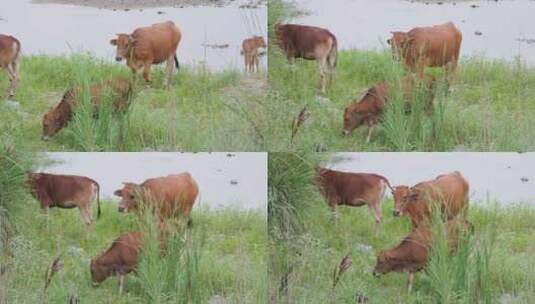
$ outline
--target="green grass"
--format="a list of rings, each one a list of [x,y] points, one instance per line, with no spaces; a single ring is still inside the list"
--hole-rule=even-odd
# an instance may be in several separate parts
[[[270,104],[272,112],[282,108],[272,125],[273,129],[267,141],[271,151],[313,150],[317,146],[325,147],[327,151],[525,151],[535,149],[535,130],[532,126],[535,115],[535,88],[531,85],[535,80],[535,68],[527,66],[521,59],[510,62],[474,57],[461,59],[455,81],[448,94],[445,89],[443,69],[429,68],[425,71],[436,76],[439,82],[434,102],[434,112],[429,116],[422,111],[414,111],[409,115],[394,109],[400,107],[401,97],[394,98],[384,116],[384,122],[375,131],[369,144],[365,143],[367,127],[363,125],[349,136],[342,136],[343,111],[350,102],[360,97],[364,91],[378,82],[385,81],[396,84],[405,73],[400,63],[393,61],[389,50],[341,50],[333,83],[323,97],[318,91],[319,77],[317,64],[313,61],[298,60],[292,69],[278,47],[273,35],[274,23],[292,19],[292,13],[298,9],[281,1],[274,1],[270,4],[269,19],[270,39],[269,58]],[[290,142],[292,121],[305,105],[312,116],[301,127],[293,143]]]
[[[117,75],[132,77],[130,70],[123,64],[110,63],[86,54],[75,54],[70,56],[24,56],[21,62],[21,78],[15,99],[21,105],[17,109],[0,102],[0,128],[11,136],[23,139],[29,148],[35,151],[131,151],[172,150],[193,151],[204,150],[235,151],[251,151],[262,150],[263,144],[255,124],[260,114],[259,105],[265,98],[265,73],[244,76],[235,70],[212,72],[200,67],[183,66],[173,77],[173,85],[169,91],[163,87],[163,70],[157,67],[152,70],[153,83],[148,87],[140,76],[131,107],[125,115],[113,116],[110,111],[101,111],[98,121],[87,111],[78,110],[71,124],[47,142],[41,141],[42,115],[58,102],[68,87],[75,85],[85,86]],[[0,88],[8,85],[6,77],[0,77]]]
[[[407,294],[407,273],[391,273],[376,279],[372,274],[378,251],[395,247],[409,232],[412,226],[407,218],[392,217],[393,203],[390,198],[385,199],[382,206],[383,222],[377,234],[374,229],[374,219],[367,207],[339,207],[338,220],[334,222],[331,212],[323,198],[309,180],[313,175],[312,165],[319,159],[315,155],[283,153],[271,153],[270,158],[270,193],[278,193],[269,200],[270,209],[296,210],[290,216],[270,212],[269,228],[270,266],[269,289],[270,299],[276,299],[281,303],[331,303],[336,296],[336,303],[355,303],[355,294],[365,295],[372,303],[497,303],[504,299],[510,299],[509,303],[533,303],[535,299],[535,222],[535,209],[522,203],[500,207],[496,204],[471,202],[468,218],[475,226],[475,234],[453,255],[449,255],[443,239],[438,238],[426,270],[417,273],[412,294]],[[332,291],[333,271],[346,254],[350,254],[353,266],[342,275],[333,295]],[[289,221],[298,222],[299,229],[287,230]]]

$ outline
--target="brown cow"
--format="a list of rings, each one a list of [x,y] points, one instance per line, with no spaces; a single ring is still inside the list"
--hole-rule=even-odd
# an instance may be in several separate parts
[[[160,222],[167,218],[176,218],[181,217],[188,219],[198,194],[198,187],[196,182],[188,172],[184,172],[176,175],[171,175],[148,179],[141,184],[125,183],[123,188],[115,191],[114,194],[122,198],[118,208],[119,212],[134,212],[144,208],[139,204],[142,204],[150,210],[154,212]]]
[[[19,63],[21,47],[19,40],[12,36],[4,35],[0,34],[0,67],[5,70],[7,74],[10,81],[10,85],[7,91],[7,97],[10,98],[14,96],[15,92],[19,79]]]
[[[176,52],[181,39],[181,30],[171,21],[166,22],[159,23],[146,27],[136,28],[132,34],[117,34],[118,38],[110,40],[111,45],[116,46],[116,60],[119,61],[126,59],[127,66],[131,68],[132,72],[136,75],[143,67],[143,77],[147,82],[151,82],[150,71],[152,65],[161,63],[167,60],[166,71],[165,86],[170,87],[173,68],[173,62],[178,70],[179,64]]]
[[[319,27],[291,24],[275,24],[275,32],[279,47],[283,50],[292,65],[296,57],[308,60],[316,60],[318,64],[320,75],[320,81],[321,91],[325,92],[327,82],[332,80],[332,75],[336,67],[337,61],[337,40],[334,34],[327,30]]]
[[[254,37],[243,40],[242,45],[242,52],[241,52],[244,57],[245,69],[246,72],[254,72],[258,72],[259,61],[258,58],[259,48],[266,48],[266,43],[263,37],[259,36],[254,36]]]
[[[110,276],[119,276],[119,294],[121,294],[123,289],[125,276],[129,273],[136,270],[138,262],[138,257],[143,245],[143,236],[141,232],[136,231],[124,234],[114,240],[109,249],[97,257],[92,259],[90,263],[90,267],[91,277],[94,285],[98,285]]]
[[[78,207],[88,229],[92,223],[91,204],[96,198],[97,202],[97,218],[99,218],[101,213],[99,196],[100,188],[99,184],[95,181],[87,177],[70,175],[60,175],[44,173],[28,173],[26,184],[30,189],[32,196],[40,202],[42,210],[47,213],[49,208],[56,207],[68,209]]]
[[[424,227],[423,226],[414,229],[408,236],[404,238],[400,244],[393,248],[386,251],[381,251],[377,257],[377,262],[373,272],[374,276],[378,277],[393,271],[398,272],[408,272],[408,291],[411,292],[414,278],[414,273],[424,268],[427,262],[428,256],[433,240],[433,231],[428,227]]]
[[[418,73],[419,77],[423,78],[425,67],[445,67],[446,75],[449,83],[451,83],[451,78],[456,69],[459,57],[462,38],[461,32],[457,29],[453,23],[449,22],[444,24],[427,27],[416,27],[407,32],[392,32],[392,37],[386,41],[392,46],[392,53],[394,60],[403,60],[406,69],[414,73]]]
[[[391,188],[389,181],[384,177],[380,175],[367,173],[351,173],[336,171],[316,166],[315,168],[316,172],[315,183],[333,211],[335,212],[337,206],[341,205],[356,206],[368,205],[369,209],[374,213],[376,223],[376,227],[381,223],[381,203],[386,187]]]
[[[80,94],[84,90],[79,87],[74,87],[67,90],[59,103],[44,114],[42,121],[42,139],[46,140],[68,125],[78,104],[80,103]],[[130,83],[127,79],[120,77],[115,78],[99,83],[92,84],[89,88],[89,95],[94,108],[95,116],[98,112],[98,109],[101,103],[102,96],[106,96],[106,94],[111,94],[111,98],[114,112],[122,112],[126,110],[133,93],[132,87]]]
[[[392,191],[395,203],[394,216],[398,216],[406,214],[410,217],[412,222],[415,227],[420,225],[423,221],[427,222],[431,220],[432,203],[439,203],[445,219],[449,220],[454,218],[457,214],[461,213],[465,216],[468,208],[469,200],[469,184],[460,172],[456,171],[451,173],[438,176],[434,180],[421,182],[410,188],[406,186],[396,186]]]
[[[389,84],[383,81],[378,83],[367,90],[359,100],[355,100],[345,108],[343,118],[343,135],[351,134],[353,130],[364,124],[368,125],[368,134],[365,143],[369,142],[373,131],[376,126],[382,119],[387,102],[391,100],[393,95],[392,88]],[[406,113],[410,112],[415,94],[422,91],[424,95],[424,109],[429,114],[432,112],[435,87],[435,78],[431,75],[426,75],[423,82],[417,81],[410,74],[401,79],[401,91]]]

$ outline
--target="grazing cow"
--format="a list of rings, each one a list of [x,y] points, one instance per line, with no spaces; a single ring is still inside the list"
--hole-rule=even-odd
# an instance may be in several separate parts
[[[387,102],[389,102],[394,94],[390,85],[383,81],[378,83],[367,90],[359,100],[355,100],[349,105],[345,109],[343,117],[343,135],[351,134],[353,130],[364,124],[368,125],[368,134],[365,143],[369,142],[373,131],[377,124],[381,121]],[[415,92],[423,91],[424,98],[424,109],[429,114],[432,112],[435,86],[435,79],[432,75],[427,75],[422,82],[416,81],[410,74],[401,79],[401,91],[406,113],[411,111],[412,104],[415,97]]]
[[[335,212],[337,206],[341,205],[356,206],[368,205],[369,209],[374,213],[377,228],[381,221],[381,203],[386,187],[391,188],[389,181],[381,175],[365,173],[349,173],[332,170],[315,166],[316,174],[315,183],[333,211]]]
[[[7,91],[7,97],[10,98],[14,96],[15,92],[19,79],[19,62],[21,47],[19,40],[12,36],[4,35],[0,34],[0,67],[5,70],[7,74],[10,81],[10,85]]]
[[[42,139],[46,140],[68,125],[78,104],[80,103],[81,95],[83,89],[79,87],[74,87],[67,90],[59,103],[44,114],[42,121]],[[97,115],[100,104],[103,96],[111,95],[112,105],[114,112],[123,112],[127,108],[133,92],[132,87],[129,81],[121,77],[116,77],[105,82],[92,84],[89,88],[89,96],[94,108],[95,115]]]
[[[374,276],[378,277],[393,271],[396,272],[408,272],[408,291],[411,292],[414,278],[414,274],[424,268],[427,262],[429,251],[432,245],[433,239],[433,231],[428,227],[419,227],[414,229],[408,236],[404,238],[400,244],[391,249],[385,251],[381,251],[377,257],[377,262],[373,272]]]
[[[160,223],[166,218],[175,218],[182,217],[189,220],[189,216],[198,194],[198,187],[196,182],[188,172],[184,172],[176,175],[170,175],[163,177],[152,178],[145,181],[141,184],[129,183],[125,183],[123,188],[115,191],[114,194],[122,198],[118,208],[119,212],[135,212],[141,209],[147,208],[155,213]]]
[[[176,52],[181,39],[181,30],[171,21],[166,22],[159,23],[146,27],[136,28],[132,34],[117,34],[118,38],[110,40],[111,45],[116,46],[116,60],[120,61],[125,58],[127,65],[135,75],[143,68],[143,76],[146,82],[151,82],[150,71],[152,65],[161,63],[167,60],[166,71],[165,86],[170,87],[173,68],[173,62],[178,70],[179,64]]]
[[[266,43],[263,37],[259,36],[254,36],[254,37],[243,40],[242,45],[242,52],[241,52],[244,57],[245,67],[245,72],[254,72],[258,72],[259,61],[258,58],[259,48],[266,48]]]
[[[143,245],[143,236],[141,232],[136,231],[124,234],[114,240],[109,249],[97,257],[92,259],[90,263],[90,269],[92,281],[94,285],[98,285],[110,276],[119,276],[119,294],[121,294],[123,289],[125,276],[129,273],[136,270],[138,262],[138,257]]]
[[[101,213],[99,196],[100,188],[99,184],[95,181],[87,177],[70,175],[60,175],[44,173],[28,173],[26,184],[30,189],[32,196],[40,202],[42,210],[47,213],[49,208],[56,207],[68,209],[78,207],[88,229],[92,223],[91,204],[96,198],[97,204],[97,218],[99,218]]]
[[[278,45],[285,53],[290,63],[293,63],[295,58],[302,58],[308,60],[316,60],[319,66],[321,91],[325,92],[327,82],[332,80],[332,76],[337,63],[337,40],[334,34],[327,30],[319,27],[291,24],[275,24],[275,31]]]
[[[421,182],[410,188],[406,186],[398,186],[394,187],[392,192],[395,201],[394,216],[398,216],[406,214],[410,217],[414,227],[419,225],[424,221],[428,221],[431,219],[432,203],[439,203],[442,213],[447,220],[452,219],[458,214],[463,212],[465,217],[469,202],[469,184],[460,172],[456,171],[451,173],[438,176],[434,180]]]
[[[392,32],[392,37],[387,42],[392,48],[392,53],[394,60],[403,60],[406,69],[414,73],[418,73],[419,77],[423,78],[425,67],[445,67],[446,75],[449,83],[451,83],[451,78],[457,67],[462,39],[462,34],[453,23],[449,22],[444,24],[427,27],[416,27],[407,32]]]

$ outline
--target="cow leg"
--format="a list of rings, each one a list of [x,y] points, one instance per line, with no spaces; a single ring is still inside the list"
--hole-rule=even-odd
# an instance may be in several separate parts
[[[119,295],[122,295],[124,284],[125,275],[124,274],[120,274],[119,277]]]
[[[327,63],[326,58],[322,58],[317,60],[318,65],[319,69],[320,77],[320,82],[321,92],[324,93],[325,93],[326,88],[327,74],[326,76],[327,67]]]
[[[256,53],[253,57],[255,72],[258,72],[259,70],[259,61],[258,56]]]
[[[414,279],[414,272],[409,272],[408,275],[408,293],[411,293],[412,288]]]
[[[18,71],[18,67],[15,61],[12,63],[8,64],[7,68],[6,66],[6,71],[8,75],[10,82],[8,97],[9,98],[13,97],[17,85],[18,79],[18,74],[17,76]]]
[[[382,216],[380,208],[380,202],[373,202],[375,203],[368,204],[368,206],[370,210],[370,212],[372,212],[375,219],[375,229],[376,233],[378,231],[381,224],[382,218]]]
[[[80,206],[79,208],[80,212],[85,224],[86,224],[86,227],[89,231],[90,225],[91,227],[92,220],[90,208],[90,203],[88,203],[83,206]]]
[[[247,52],[244,52],[243,56],[244,58],[244,67],[245,73],[248,73],[249,71],[248,59],[248,55]]]
[[[376,124],[371,123],[369,124],[368,125],[368,132],[366,140],[366,143],[369,143],[371,138],[371,136],[376,125]]]
[[[164,83],[166,88],[169,89],[171,82],[174,64],[174,54],[167,59],[166,72],[166,77]]]
[[[147,83],[151,83],[150,73],[151,71],[151,62],[148,61],[144,63],[143,70],[143,77]]]
[[[9,98],[13,96],[13,88],[14,78],[13,71],[10,63],[8,65],[4,67],[4,69],[7,75],[10,82],[8,89],[6,90],[7,92],[7,97]]]
[[[457,66],[457,60],[449,62],[445,65],[445,74],[448,87],[448,92],[454,80],[454,77]]]

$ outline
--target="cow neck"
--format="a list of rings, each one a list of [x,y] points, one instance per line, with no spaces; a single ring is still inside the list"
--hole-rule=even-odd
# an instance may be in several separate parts
[[[128,56],[127,60],[128,62],[132,62],[133,61],[134,51],[135,47],[130,45],[129,46],[127,50],[127,56]]]

